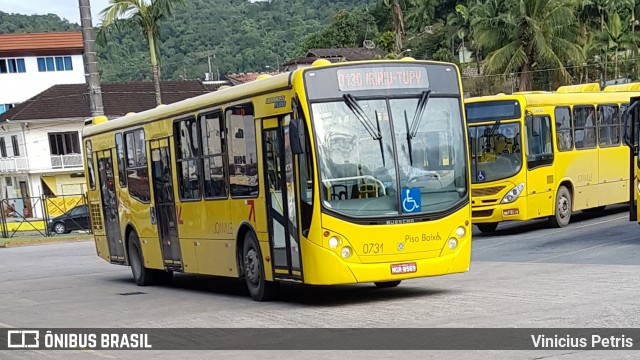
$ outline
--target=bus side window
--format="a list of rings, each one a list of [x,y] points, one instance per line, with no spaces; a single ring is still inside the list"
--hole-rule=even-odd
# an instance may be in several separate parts
[[[571,113],[569,107],[556,107],[554,112],[556,127],[557,149],[560,151],[569,151],[573,149],[573,138],[571,128]]]
[[[127,181],[129,188],[129,194],[134,198],[141,202],[146,203],[150,202],[150,189],[147,163],[145,138],[143,129],[138,129],[125,133],[125,144],[127,163],[126,171],[127,173]]]
[[[228,107],[225,112],[226,127],[229,131],[228,144],[229,148],[228,153],[229,189],[232,198],[239,197],[254,197],[258,196],[259,188],[259,179],[257,157],[257,150],[254,111],[253,103],[246,103],[244,104]]]
[[[203,162],[203,172],[204,194],[205,199],[227,198],[226,170],[224,163],[224,154],[226,150],[224,126],[224,121],[222,116],[222,112],[218,110],[213,113],[200,116],[200,122],[202,142]]]
[[[551,130],[551,121],[549,116],[527,116],[525,119],[526,124],[527,142],[527,154],[528,168],[531,169],[552,164],[554,158],[553,154]]]
[[[195,117],[193,116],[174,122],[174,136],[176,152],[176,164],[180,199],[191,200],[200,199],[199,155],[200,157],[198,129]]]
[[[598,107],[598,114],[599,138],[598,143],[600,147],[615,146],[620,145],[620,123],[618,113],[618,105],[603,105]]]
[[[593,106],[574,106],[573,110],[574,120],[574,131],[575,145],[576,149],[587,149],[596,147],[595,120],[595,110]]]

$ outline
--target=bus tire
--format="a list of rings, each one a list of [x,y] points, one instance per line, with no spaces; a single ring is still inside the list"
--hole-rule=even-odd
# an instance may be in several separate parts
[[[378,282],[374,282],[375,286],[378,288],[393,288],[398,286],[401,282],[401,280],[397,280],[395,281]]]
[[[136,232],[132,231],[129,235],[128,248],[129,262],[134,280],[138,286],[147,286],[157,284],[167,284],[171,282],[173,273],[169,271],[155,269],[151,269],[144,267],[144,261],[138,236]]]
[[[572,198],[571,193],[565,186],[561,186],[556,194],[555,207],[554,215],[549,217],[550,222],[553,227],[561,228],[566,226],[569,224],[572,213]]]
[[[496,222],[492,223],[483,223],[475,224],[482,233],[492,233],[497,229],[498,223]]]
[[[263,259],[257,239],[255,235],[252,231],[248,231],[245,235],[243,244],[242,261],[244,275],[249,293],[253,300],[262,302],[270,300],[274,298],[277,292],[277,283],[266,281],[263,263]]]

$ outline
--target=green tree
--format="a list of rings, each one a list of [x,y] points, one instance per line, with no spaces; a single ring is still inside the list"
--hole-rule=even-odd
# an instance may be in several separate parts
[[[508,0],[503,2],[507,11],[491,17],[482,17],[475,23],[474,30],[475,38],[479,45],[488,49],[494,49],[488,56],[486,60],[486,69],[492,73],[518,73],[520,91],[531,90],[533,82],[533,71],[537,64],[551,67],[554,74],[557,78],[565,82],[569,82],[571,77],[566,68],[566,63],[581,64],[584,57],[582,50],[575,42],[579,34],[579,28],[575,16],[576,5],[573,0]],[[489,4],[496,0],[488,0]]]
[[[631,32],[631,27],[632,23],[630,18],[621,19],[617,12],[610,15],[603,28],[596,36],[595,47],[608,55],[611,54],[614,62],[614,79],[618,79],[618,58],[620,54],[620,50],[626,50],[634,52],[637,50],[638,38],[635,34]]]
[[[342,10],[337,12],[332,23],[326,28],[307,37],[301,46],[301,52],[305,52],[309,49],[316,48],[333,48],[356,47],[360,47],[365,39],[374,39],[377,35],[377,29],[375,25],[375,20],[369,12],[363,9],[356,9],[352,11]]]
[[[152,76],[155,88],[156,97],[156,101],[159,106],[162,102],[159,79],[160,79],[159,56],[159,46],[157,42],[160,22],[171,16],[175,6],[184,4],[183,0],[151,0],[149,4],[143,0],[110,0],[108,7],[101,11],[102,28],[99,33],[99,37],[104,41],[105,37],[105,31],[118,26],[136,27],[143,32],[148,43]],[[134,21],[123,21],[129,19]]]

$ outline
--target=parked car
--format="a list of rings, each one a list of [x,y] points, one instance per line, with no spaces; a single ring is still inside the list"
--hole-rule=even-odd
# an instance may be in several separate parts
[[[59,234],[69,233],[74,230],[86,230],[90,229],[89,213],[87,205],[79,205],[69,210],[60,216],[50,219],[48,225],[49,231]]]

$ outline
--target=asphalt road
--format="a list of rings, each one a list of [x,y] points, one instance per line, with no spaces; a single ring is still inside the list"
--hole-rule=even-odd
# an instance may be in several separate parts
[[[96,256],[93,242],[45,245],[0,249],[0,327],[175,327],[179,328],[200,327],[416,327],[609,327],[640,328],[640,225],[629,222],[625,207],[619,206],[597,215],[577,213],[568,228],[552,229],[543,221],[501,224],[495,234],[487,235],[474,232],[472,266],[469,273],[405,281],[396,289],[376,289],[370,284],[330,287],[283,286],[279,301],[256,303],[249,298],[242,281],[201,276],[178,275],[169,287],[138,287],[133,283],[129,268],[108,264]],[[637,359],[638,353],[626,352],[562,351],[458,352],[401,352],[404,358],[532,358],[592,359],[607,357]],[[0,358],[78,358],[174,358],[177,352],[49,351],[15,351],[1,354]],[[325,352],[260,352],[267,358],[386,358],[399,355],[394,351],[371,352],[329,351]],[[191,352],[180,355],[189,358],[243,358],[257,354],[232,351],[216,352]]]

